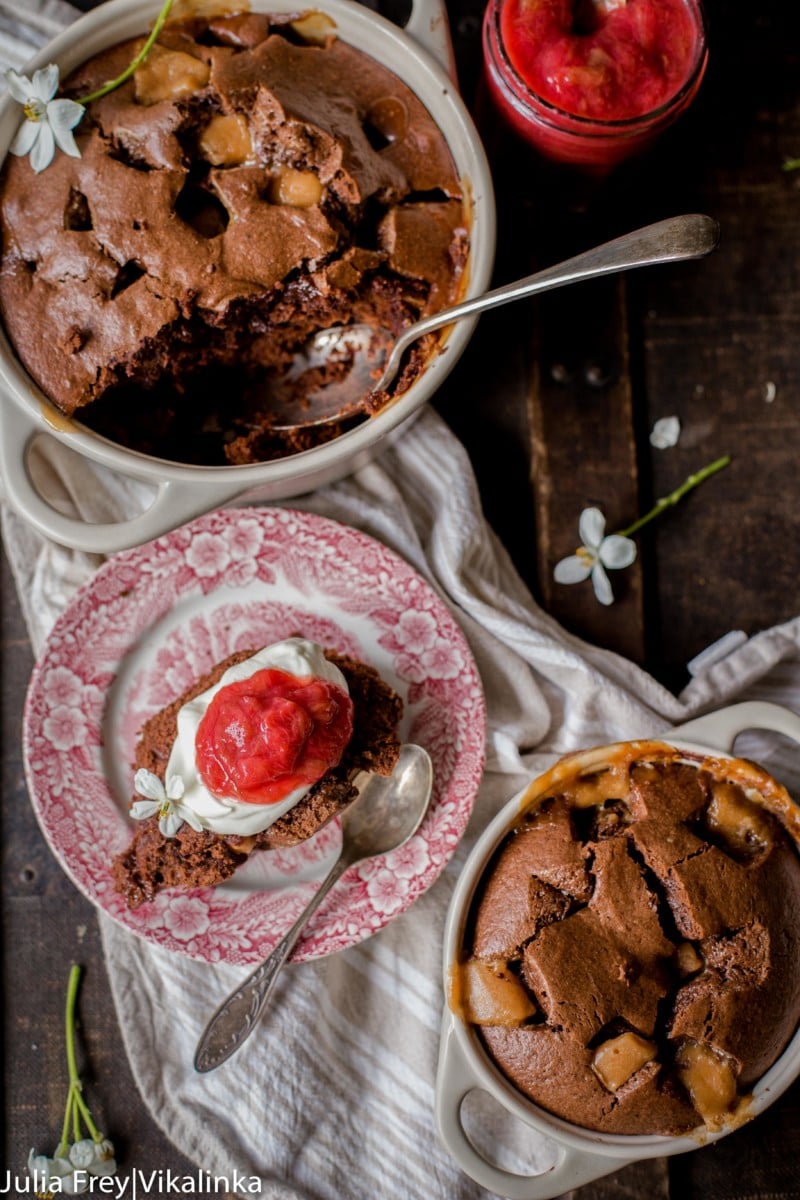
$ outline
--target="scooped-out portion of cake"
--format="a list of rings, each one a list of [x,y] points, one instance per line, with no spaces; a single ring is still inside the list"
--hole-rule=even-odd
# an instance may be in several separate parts
[[[783,822],[793,807],[786,792],[760,769],[741,760],[684,761],[676,750],[658,743],[631,743],[617,749],[603,767],[570,776],[569,760],[501,843],[479,886],[467,933],[464,960],[453,967],[451,1006],[476,1027],[490,1058],[527,1098],[573,1124],[613,1134],[680,1134],[704,1125],[713,1131],[747,1119],[750,1090],[784,1050],[800,1022],[800,858]]]
[[[207,464],[252,463],[305,449],[343,433],[342,424],[279,432],[269,402],[313,333],[335,325],[366,322],[399,333],[407,324],[460,298],[469,248],[467,205],[447,143],[422,102],[393,72],[337,37],[333,23],[319,13],[301,17],[244,13],[169,24],[130,80],[89,104],[75,132],[80,158],[60,153],[37,175],[26,157],[7,156],[0,178],[0,309],[7,334],[27,371],[58,408],[121,445],[173,461]],[[64,81],[63,94],[80,101],[125,70],[143,44],[144,38],[121,43],[93,57]],[[421,371],[436,341],[431,334],[412,350],[396,388],[404,391]],[[299,395],[347,372],[346,356],[290,384]]]
[[[255,851],[292,846],[310,837],[344,809],[357,792],[353,782],[361,771],[390,775],[399,756],[398,724],[402,715],[402,700],[372,667],[297,636],[264,648],[235,652],[145,723],[136,751],[135,794],[130,813],[139,823],[129,846],[112,861],[115,886],[133,909],[165,888],[191,888],[215,885],[227,879]]]

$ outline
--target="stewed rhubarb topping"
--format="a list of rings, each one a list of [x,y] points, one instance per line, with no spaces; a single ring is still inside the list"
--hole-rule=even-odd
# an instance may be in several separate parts
[[[343,689],[329,681],[309,676],[299,677],[271,667],[221,689],[211,701],[197,731],[195,744],[198,772],[205,785],[214,795],[253,804],[272,804],[284,799],[298,788],[309,786],[338,764],[353,732],[353,703]]]

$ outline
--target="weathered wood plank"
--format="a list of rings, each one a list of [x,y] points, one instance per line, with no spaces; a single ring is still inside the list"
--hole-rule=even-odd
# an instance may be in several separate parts
[[[568,586],[554,582],[553,567],[562,558],[576,551],[579,513],[587,506],[598,506],[606,517],[608,534],[624,528],[638,516],[639,492],[632,390],[628,348],[624,281],[609,279],[578,286],[556,296],[544,296],[539,303],[529,407],[531,416],[531,476],[537,515],[538,578],[544,606],[569,629],[643,664],[645,647],[642,572],[639,562],[621,574],[610,573],[615,599],[613,606],[600,605],[589,582]]]

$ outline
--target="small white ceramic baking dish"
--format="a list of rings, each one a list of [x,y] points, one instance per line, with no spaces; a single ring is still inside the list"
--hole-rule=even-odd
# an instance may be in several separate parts
[[[277,461],[243,466],[204,467],[179,464],[128,450],[63,417],[30,378],[0,330],[0,464],[8,500],[38,531],[62,544],[90,552],[107,553],[140,544],[237,497],[267,502],[299,495],[338,479],[368,462],[434,394],[465,349],[477,318],[468,318],[454,325],[413,386],[378,415],[330,442]],[[339,37],[391,68],[420,98],[439,125],[447,141],[470,206],[470,253],[464,299],[481,293],[489,286],[495,251],[495,209],[491,175],[480,138],[456,87],[445,0],[414,0],[410,20],[403,30],[353,0],[322,0],[317,7],[334,19]],[[89,524],[56,511],[38,492],[27,465],[32,443],[45,433],[98,464],[153,485],[157,492],[149,509],[134,518],[120,524]],[[88,58],[119,41],[141,34],[155,19],[163,0],[109,0],[77,21],[33,59],[30,70],[55,62],[60,66],[62,78]],[[4,156],[20,122],[19,106],[7,95],[0,102],[0,161]],[[305,7],[296,0],[252,0],[244,7],[263,12],[297,12]]]
[[[483,1049],[474,1028],[447,1006],[445,1010],[436,1087],[436,1121],[442,1141],[464,1171],[482,1186],[511,1200],[548,1200],[639,1160],[687,1152],[727,1135],[733,1128],[681,1137],[602,1134],[561,1120],[529,1100],[502,1075]],[[475,1089],[484,1091],[537,1136],[547,1138],[556,1151],[556,1163],[543,1174],[525,1176],[501,1169],[489,1162],[467,1138],[461,1112],[462,1101]],[[775,704],[756,702],[736,705],[693,721],[656,738],[691,758],[733,759],[734,742],[741,733],[754,729],[776,731],[800,743],[800,716]],[[517,822],[521,810],[552,787],[552,772],[546,772],[505,805],[478,840],[460,875],[448,912],[444,945],[444,983],[446,996],[451,967],[462,958],[465,928],[474,895],[486,867],[501,840]],[[746,1115],[755,1117],[782,1094],[800,1072],[800,1035],[799,1031],[773,1066],[755,1085]],[[765,801],[779,812],[790,833],[800,843],[800,809],[792,801],[787,809],[784,790],[777,784],[770,796],[771,777],[761,773],[766,782]],[[613,747],[605,746],[582,752],[566,760],[580,771],[598,767]]]

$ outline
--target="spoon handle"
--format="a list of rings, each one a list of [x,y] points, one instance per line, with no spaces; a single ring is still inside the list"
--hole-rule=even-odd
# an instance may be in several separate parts
[[[402,355],[413,341],[424,334],[446,326],[456,320],[541,292],[582,280],[618,272],[636,267],[702,257],[715,248],[719,237],[719,226],[713,218],[703,214],[683,214],[641,228],[533,274],[438,312],[415,323],[400,336],[394,346],[376,390],[383,390],[396,374]]]
[[[213,1070],[229,1058],[250,1035],[272,992],[277,977],[309,919],[334,884],[350,864],[343,854],[334,864],[325,879],[290,929],[268,956],[219,1007],[209,1021],[198,1043],[194,1061],[195,1070],[202,1073]]]

